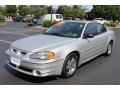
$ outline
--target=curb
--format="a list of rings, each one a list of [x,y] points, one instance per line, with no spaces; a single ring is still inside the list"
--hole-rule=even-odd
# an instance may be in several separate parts
[[[5,23],[1,24],[0,25],[1,26],[3,26],[7,24]]]
[[[48,28],[46,27],[30,27],[28,28],[39,30],[44,30]]]

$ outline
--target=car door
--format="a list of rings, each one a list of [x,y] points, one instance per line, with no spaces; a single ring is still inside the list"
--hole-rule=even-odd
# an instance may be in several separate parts
[[[81,43],[80,56],[81,54],[80,61],[85,62],[95,57],[96,55],[97,46],[96,48],[97,44],[97,37],[96,39],[97,31],[95,25],[95,23],[88,23],[83,34],[82,38],[81,42],[82,41]],[[94,35],[94,37],[90,38],[84,38],[85,34],[87,34],[88,33]]]
[[[107,33],[105,32],[107,32],[105,26],[101,24],[97,23],[95,25],[97,32],[96,38],[97,42],[97,49],[96,53],[99,53],[100,54],[105,52],[107,47],[107,39],[108,41],[107,37]]]

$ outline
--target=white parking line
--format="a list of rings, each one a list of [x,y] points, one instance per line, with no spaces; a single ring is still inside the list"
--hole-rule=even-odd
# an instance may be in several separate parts
[[[0,33],[11,34],[23,36],[32,36],[30,35],[18,34],[16,31],[15,33],[11,32],[2,31],[1,33],[0,31]]]
[[[13,42],[6,41],[4,40],[0,40],[0,42],[2,42],[9,43],[9,44]]]
[[[35,32],[41,32],[36,30],[23,29],[18,29],[12,28],[14,29],[10,28],[5,28],[6,31],[10,31],[11,30],[20,32],[30,32],[28,31]],[[25,31],[23,31],[23,30],[24,30]]]

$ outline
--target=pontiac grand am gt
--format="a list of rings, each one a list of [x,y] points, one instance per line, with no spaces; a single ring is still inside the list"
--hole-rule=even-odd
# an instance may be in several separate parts
[[[60,75],[65,78],[71,77],[75,72],[77,68],[78,67],[82,64],[94,58],[99,55],[103,54],[108,56],[111,54],[114,41],[114,32],[111,30],[105,30],[107,29],[103,25],[96,22],[86,21],[67,21],[65,22],[59,22],[43,32],[42,34],[38,35],[36,35],[21,39],[16,41],[11,44],[9,49],[6,51],[6,55],[7,59],[6,61],[9,66],[14,69],[20,72],[31,75],[39,77],[41,77],[53,75]]]

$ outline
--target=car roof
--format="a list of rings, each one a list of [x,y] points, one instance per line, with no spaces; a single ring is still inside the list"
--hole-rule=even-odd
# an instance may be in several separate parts
[[[78,22],[87,24],[90,23],[98,23],[95,21],[90,21],[82,20],[78,21],[72,20],[66,20],[63,22]]]

